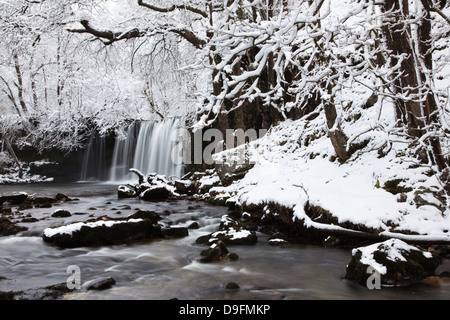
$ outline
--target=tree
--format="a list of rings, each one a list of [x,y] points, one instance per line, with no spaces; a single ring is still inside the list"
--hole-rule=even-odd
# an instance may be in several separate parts
[[[386,41],[387,49],[394,55],[390,65],[395,67],[399,62],[398,57],[403,57],[400,63],[399,74],[395,79],[392,89],[399,94],[396,101],[398,119],[407,125],[409,135],[418,138],[429,155],[430,159],[436,164],[440,171],[444,171],[447,167],[438,136],[431,133],[438,131],[439,123],[439,112],[433,88],[432,30],[431,21],[431,15],[433,4],[428,0],[420,0],[422,10],[418,29],[414,35],[412,30],[413,26],[409,20],[410,12],[408,0],[385,0],[382,10],[386,17],[382,28]],[[425,144],[429,145],[428,149]]]
[[[155,55],[159,57],[148,64],[147,54],[139,54],[148,48],[148,39],[135,38],[122,45],[106,46],[75,32],[67,32],[74,20],[94,12],[102,12],[106,4],[101,1],[72,0],[63,2],[52,0],[38,1],[6,0],[0,8],[0,38],[2,42],[0,49],[0,109],[6,115],[15,115],[20,126],[10,127],[6,118],[2,118],[0,125],[9,129],[5,132],[13,147],[22,147],[31,145],[39,151],[54,149],[69,151],[82,147],[92,129],[99,130],[103,134],[119,127],[128,119],[151,118],[156,114],[150,109],[144,92],[149,79],[158,77],[162,78],[169,68],[178,68],[176,59],[178,47],[178,43],[168,36],[156,35]],[[192,101],[186,101],[190,89],[178,90],[183,80],[172,73],[164,77],[165,82],[151,85],[157,109],[167,115],[172,114],[183,105],[192,105]],[[161,97],[162,86],[171,87],[166,96]],[[123,55],[131,58],[130,62],[124,60]],[[164,68],[160,68],[161,61],[165,61]],[[168,101],[176,106],[168,107]]]
[[[427,153],[422,159],[437,167],[440,172],[448,168],[441,144],[442,139],[446,139],[446,133],[439,125],[446,111],[439,105],[441,101],[434,90],[433,41],[433,14],[448,24],[448,18],[439,6],[428,0],[414,0],[414,7],[419,10],[412,10],[408,0],[362,1],[344,1],[341,5],[346,10],[330,11],[333,0],[300,1],[266,1],[232,0],[224,1],[200,0],[187,2],[174,0],[168,6],[149,0],[138,0],[126,3],[128,7],[138,6],[147,10],[132,20],[126,20],[118,26],[105,25],[105,20],[83,16],[68,30],[73,33],[90,35],[107,47],[136,40],[153,40],[147,48],[152,52],[159,40],[175,37],[185,40],[179,44],[190,44],[197,56],[196,63],[190,63],[193,69],[208,71],[210,78],[210,90],[203,93],[204,103],[199,106],[197,128],[215,126],[222,128],[265,128],[287,118],[322,115],[333,147],[341,161],[347,161],[355,150],[357,138],[370,131],[385,131],[385,143],[376,146],[382,155],[390,147],[390,135],[406,137],[415,148],[418,154]],[[361,112],[377,103],[382,107],[392,102],[396,111],[397,127],[382,124],[378,115],[368,129],[363,126],[349,136],[343,121],[349,117],[349,110]],[[365,102],[356,106],[341,94],[356,88],[365,89]]]

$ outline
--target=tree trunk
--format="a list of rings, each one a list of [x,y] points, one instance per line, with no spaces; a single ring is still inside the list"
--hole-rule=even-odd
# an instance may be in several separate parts
[[[13,56],[14,61],[15,69],[18,82],[17,83],[17,92],[19,100],[20,105],[24,114],[27,114],[28,110],[28,109],[24,100],[23,93],[23,80],[21,71],[20,67],[19,58],[16,52]]]
[[[438,125],[437,111],[438,109],[437,102],[426,78],[425,73],[433,70],[432,49],[432,38],[431,33],[432,29],[431,20],[431,8],[428,0],[421,0],[424,10],[424,16],[419,27],[419,49],[420,59],[423,59],[423,63],[426,69],[421,72],[422,81],[427,85],[428,92],[425,104],[425,120],[427,125]],[[434,161],[438,167],[439,171],[443,171],[446,167],[444,156],[442,154],[442,148],[438,137],[432,137],[430,140]]]
[[[408,0],[385,0],[383,10],[387,15],[386,20],[382,28],[386,41],[388,49],[395,55],[406,55],[398,72],[401,76],[395,83],[397,91],[403,95],[408,95],[413,99],[406,100],[404,99],[396,101],[397,115],[408,127],[408,132],[411,136],[420,137],[424,135],[427,130],[431,130],[433,125],[438,125],[437,113],[438,107],[429,82],[426,77],[426,73],[433,69],[432,54],[431,19],[431,9],[428,0],[421,0],[424,10],[424,16],[419,27],[419,36],[418,43],[419,51],[416,55],[418,60],[422,60],[422,65],[415,60],[415,52],[414,52],[410,26],[407,21],[409,14]],[[438,137],[430,137],[429,141],[431,148],[432,158],[432,162],[437,165],[439,171],[443,171],[447,167],[443,156],[440,142]],[[421,90],[428,90],[425,103],[419,102],[421,95]],[[398,62],[397,58],[392,57],[392,66]],[[420,88],[420,84],[425,84]]]
[[[5,143],[6,147],[8,151],[12,157],[18,168],[19,179],[23,177],[23,173],[22,168],[18,159],[8,139],[4,133],[3,135],[3,139]]]
[[[400,120],[407,122],[408,132],[411,136],[419,137],[423,135],[424,122],[420,119],[423,119],[423,112],[421,104],[417,101],[419,97],[419,80],[417,77],[417,66],[414,60],[414,53],[411,46],[411,28],[406,23],[409,12],[408,0],[385,0],[383,10],[388,15],[383,25],[382,30],[386,39],[387,47],[395,56],[404,54],[407,56],[403,59],[399,73],[402,74],[395,83],[396,91],[403,95],[409,95],[412,99],[396,101],[397,115]],[[395,65],[398,61],[397,57],[392,56],[392,65]]]
[[[339,123],[335,123],[338,121],[337,112],[332,98],[329,99],[331,100],[324,103],[324,108],[329,136],[335,151],[341,162],[344,162],[349,159],[350,156],[346,149],[348,140],[341,128]]]

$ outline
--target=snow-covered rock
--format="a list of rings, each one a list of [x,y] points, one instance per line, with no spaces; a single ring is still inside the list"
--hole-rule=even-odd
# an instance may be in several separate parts
[[[129,186],[125,185],[119,185],[118,190],[118,197],[121,198],[129,198],[134,197],[138,195],[136,191],[137,190],[135,190]]]
[[[63,248],[70,248],[87,246],[108,245],[116,245],[130,242],[145,238],[163,237],[160,225],[156,225],[148,219],[129,219],[127,220],[102,220],[91,222],[80,222],[54,228],[46,228],[43,232],[43,240]]]
[[[169,180],[163,175],[158,175],[154,173],[150,173],[145,178],[144,175],[136,169],[133,168],[129,170],[134,173],[138,176],[139,180],[137,184],[133,186],[131,185],[120,185],[118,188],[118,197],[121,198],[139,197],[144,200],[151,201],[163,201],[167,199],[171,196],[178,195],[175,185],[173,181]]]
[[[229,260],[237,260],[238,258],[237,254],[233,253],[230,253],[228,249],[225,244],[221,241],[218,241],[210,246],[210,247],[202,251],[200,254],[203,257],[198,261],[204,263],[220,261]]]
[[[199,237],[196,242],[201,244],[205,244],[209,245],[221,241],[227,245],[231,244],[236,245],[254,245],[257,241],[257,237],[254,231],[247,230],[242,222],[238,220],[234,219],[227,215],[223,215],[218,230],[214,232],[204,236]]]
[[[381,243],[377,243],[364,247],[353,249],[352,254],[352,258],[347,268],[345,278],[353,280],[365,286],[370,276],[376,273],[379,277],[381,285],[408,285],[420,281],[429,276],[434,275],[434,272],[441,262],[441,258],[433,253],[421,250],[398,239],[391,239]]]

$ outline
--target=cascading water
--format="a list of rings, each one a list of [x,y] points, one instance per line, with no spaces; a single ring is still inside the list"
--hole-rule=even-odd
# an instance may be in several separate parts
[[[89,139],[83,158],[81,173],[80,177],[80,181],[105,181],[108,177],[108,167],[106,159],[106,138],[100,135],[97,131],[93,131]]]
[[[111,181],[117,181],[128,180],[130,174],[129,169],[133,166],[133,162],[136,145],[137,138],[139,134],[140,126],[141,122],[134,122],[127,128],[126,133],[126,139],[121,139],[117,138],[115,141],[112,163],[109,179]]]
[[[180,152],[176,149],[178,145],[173,136],[180,125],[180,120],[175,118],[165,120],[160,122],[148,121],[131,125],[127,131],[126,139],[122,140],[117,139],[116,141],[110,175],[110,181],[126,181],[135,178],[128,172],[131,167],[139,170],[144,174],[153,173],[162,174],[168,176],[181,176],[183,168],[181,164],[175,163],[172,156],[174,152]]]

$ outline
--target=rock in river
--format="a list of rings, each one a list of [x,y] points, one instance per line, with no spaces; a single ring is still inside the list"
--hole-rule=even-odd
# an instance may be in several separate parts
[[[110,277],[106,278],[103,278],[95,280],[94,280],[87,285],[87,290],[104,290],[108,289],[112,287],[112,285],[116,284],[116,282],[114,278]]]
[[[27,230],[27,228],[25,227],[19,226],[9,220],[8,218],[4,217],[0,217],[0,236],[7,236],[16,234],[19,232]]]
[[[434,272],[441,262],[441,258],[437,255],[433,253],[421,250],[398,239],[392,239],[379,243],[373,244],[369,246],[357,248],[352,251],[352,258],[347,267],[346,275],[346,279],[354,280],[362,285],[366,286],[369,278],[370,277],[378,276],[380,285],[399,286],[408,285],[422,280],[429,276],[434,275]]]
[[[219,261],[232,260],[237,260],[238,258],[237,254],[228,252],[228,249],[222,241],[217,241],[219,242],[215,243],[208,248],[202,251],[200,254],[202,257],[199,261],[199,262],[206,263]]]
[[[152,186],[147,189],[140,194],[140,198],[144,200],[151,201],[163,201],[168,199],[172,194],[172,192],[165,186]]]
[[[5,194],[1,194],[0,197],[0,205],[6,202],[7,202],[14,205],[20,204],[26,200],[27,200],[28,196],[28,194],[24,192],[17,192],[19,193],[13,192],[15,193]]]
[[[121,198],[130,198],[135,197],[139,194],[136,191],[136,190],[129,186],[125,185],[120,185],[118,188],[118,197]]]
[[[66,217],[70,217],[71,215],[71,213],[67,210],[61,209],[59,209],[55,211],[54,212],[51,216],[54,217],[61,218]]]
[[[43,231],[43,240],[64,248],[70,248],[86,246],[109,245],[114,245],[128,243],[142,239],[162,237],[161,225],[154,224],[148,219],[131,219],[125,220],[101,220],[93,222],[79,222],[55,228],[48,228]]]
[[[210,245],[217,242],[217,241],[221,241],[227,245],[254,245],[257,241],[257,237],[255,232],[247,230],[242,222],[227,215],[223,215],[221,221],[221,222],[217,231],[207,235],[199,237],[196,241],[196,243]]]

